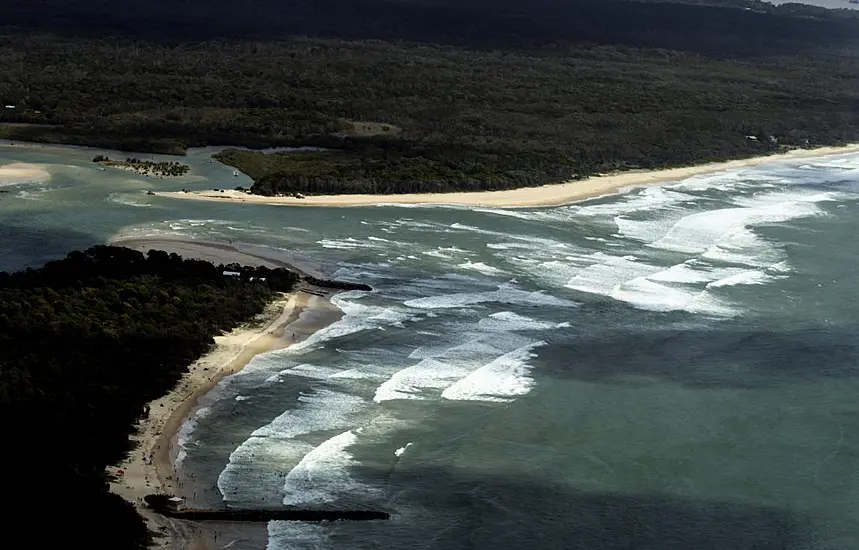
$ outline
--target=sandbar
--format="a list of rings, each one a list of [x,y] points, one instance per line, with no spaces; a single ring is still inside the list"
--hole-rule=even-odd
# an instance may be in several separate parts
[[[185,258],[193,258],[207,261],[216,265],[235,263],[251,266],[263,266],[271,268],[286,268],[305,276],[309,275],[318,278],[324,278],[321,266],[310,258],[292,251],[242,244],[233,244],[211,241],[192,239],[182,236],[168,235],[124,236],[120,234],[114,237],[109,241],[111,245],[127,247],[145,253],[152,249],[174,252]]]
[[[38,165],[23,163],[12,163],[0,166],[0,187],[17,184],[46,181],[50,179],[50,173],[42,167]]]

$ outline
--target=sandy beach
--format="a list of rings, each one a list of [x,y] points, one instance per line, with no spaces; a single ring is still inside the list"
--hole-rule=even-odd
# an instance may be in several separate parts
[[[859,152],[859,144],[851,144],[843,147],[826,147],[811,149],[798,149],[785,153],[724,162],[711,163],[687,167],[653,171],[630,171],[594,177],[583,180],[543,186],[500,191],[421,194],[374,195],[329,195],[311,196],[301,199],[290,197],[265,197],[232,190],[217,192],[211,190],[191,192],[157,192],[159,196],[188,199],[229,201],[275,205],[341,207],[392,204],[444,204],[491,207],[531,207],[563,205],[586,199],[615,193],[626,188],[675,181],[695,176],[715,173],[727,170],[756,166],[767,163],[825,156],[829,155]]]
[[[186,497],[173,466],[177,448],[178,432],[185,421],[194,413],[200,398],[214,388],[221,379],[239,371],[257,354],[287,347],[294,342],[299,342],[339,319],[343,313],[327,298],[302,292],[306,285],[300,283],[294,291],[272,302],[252,323],[215,338],[215,345],[211,351],[193,363],[178,384],[166,395],[149,403],[149,415],[138,424],[138,433],[131,438],[137,445],[125,461],[108,469],[112,473],[123,472],[111,486],[111,491],[136,505],[152,531],[159,533],[156,548],[190,548],[199,549],[211,547],[211,533],[194,523],[166,518],[147,509],[141,500],[148,494],[164,492]],[[135,247],[159,248],[183,255],[223,263],[235,262],[260,265],[266,260],[254,258],[227,246],[219,248],[207,243],[139,238],[134,241]],[[316,293],[328,291],[313,287]]]
[[[50,173],[42,167],[37,165],[22,163],[13,163],[0,166],[0,187],[17,184],[24,183],[46,181],[50,179]]]

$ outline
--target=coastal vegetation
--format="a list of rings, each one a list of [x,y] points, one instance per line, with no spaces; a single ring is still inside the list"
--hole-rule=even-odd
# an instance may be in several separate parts
[[[219,266],[154,250],[145,254],[121,247],[97,246],[38,268],[10,274],[0,271],[0,418],[4,419],[0,432],[6,444],[0,464],[16,480],[17,492],[10,492],[9,536],[20,540],[24,533],[14,533],[19,526],[28,526],[26,536],[39,538],[37,546],[58,547],[80,544],[102,548],[145,548],[151,538],[133,506],[107,490],[106,466],[120,462],[130,449],[133,426],[146,413],[144,404],[170,391],[192,362],[212,346],[214,337],[254,318],[277,291],[290,291],[298,276],[284,269],[252,268],[237,265]],[[46,533],[31,531],[33,514],[56,500],[64,503],[62,512],[44,515]]]
[[[136,172],[143,175],[150,175],[162,177],[178,177],[187,173],[190,169],[189,165],[174,161],[150,161],[129,157],[122,161],[111,160],[108,156],[99,155],[93,158],[93,162],[106,166],[116,167]]]
[[[36,17],[32,2],[13,0],[3,15],[12,27],[0,28],[0,101],[16,108],[0,110],[0,135],[22,140],[51,141],[181,155],[191,145],[240,145],[248,147],[313,146],[327,150],[261,154],[228,150],[219,157],[256,180],[251,192],[263,194],[376,193],[494,189],[545,184],[617,170],[661,168],[775,153],[788,148],[838,144],[859,139],[859,19],[855,14],[745,0],[671,2],[570,0],[561,6],[551,2],[425,0],[349,2],[342,0],[253,1],[254,9],[236,10],[229,2],[192,0],[167,6],[166,0],[143,3],[84,1],[85,9],[51,11],[54,0],[43,1]]]

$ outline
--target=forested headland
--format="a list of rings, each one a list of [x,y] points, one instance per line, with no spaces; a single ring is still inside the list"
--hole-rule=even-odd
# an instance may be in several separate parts
[[[298,276],[288,270],[216,265],[154,250],[146,254],[120,247],[97,246],[38,268],[10,274],[0,271],[0,436],[3,442],[0,465],[7,478],[6,535],[11,540],[30,540],[33,547],[146,548],[151,538],[132,505],[108,492],[106,466],[120,462],[130,449],[129,436],[146,403],[170,391],[191,363],[213,346],[213,337],[252,319],[278,291],[290,291]],[[223,270],[237,272],[239,276],[223,276]]]
[[[797,4],[778,6],[752,0],[667,1],[589,0],[548,1],[353,0],[252,0],[239,7],[227,1],[142,2],[83,0],[70,9],[60,0],[11,0],[4,7],[5,27],[0,28],[0,137],[90,145],[128,150],[182,154],[187,147],[204,145],[315,146],[327,149],[262,156],[230,150],[222,159],[253,176],[255,194],[374,193],[494,189],[545,184],[616,170],[660,168],[767,154],[788,148],[838,144],[859,139],[859,20],[855,12],[825,10]]]

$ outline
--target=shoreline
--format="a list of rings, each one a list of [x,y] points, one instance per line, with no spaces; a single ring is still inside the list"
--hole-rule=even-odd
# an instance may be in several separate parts
[[[124,461],[106,469],[112,475],[124,470],[110,486],[111,491],[134,505],[148,527],[156,535],[153,548],[174,549],[203,549],[211,547],[212,534],[200,524],[164,517],[147,508],[143,502],[145,496],[154,492],[190,497],[183,494],[174,460],[179,450],[178,439],[181,428],[199,409],[200,399],[216,387],[221,380],[240,371],[257,355],[288,347],[339,320],[344,313],[330,302],[330,289],[324,289],[326,296],[311,295],[301,290],[315,287],[299,282],[290,293],[282,293],[251,321],[215,338],[215,345],[205,354],[192,363],[179,382],[166,394],[148,404],[149,414],[138,423],[136,434],[129,437],[136,444]],[[195,256],[192,245],[198,247],[202,243],[187,243],[176,239],[174,250],[185,257]],[[218,250],[223,259],[241,261],[245,254],[230,247]],[[138,239],[150,243],[159,239]],[[193,499],[187,497],[186,502],[191,503]],[[199,249],[206,254],[208,249]]]
[[[460,192],[440,193],[376,195],[328,195],[308,196],[302,199],[291,197],[268,197],[231,190],[221,192],[209,191],[171,191],[155,192],[157,196],[194,200],[223,201],[252,204],[329,207],[374,206],[401,204],[433,204],[487,207],[533,207],[558,206],[616,193],[632,187],[665,183],[729,170],[785,161],[859,152],[859,143],[852,143],[844,146],[832,146],[809,149],[795,149],[790,152],[722,162],[715,162],[686,167],[649,171],[631,171],[596,176],[581,180],[540,186],[498,191]]]

